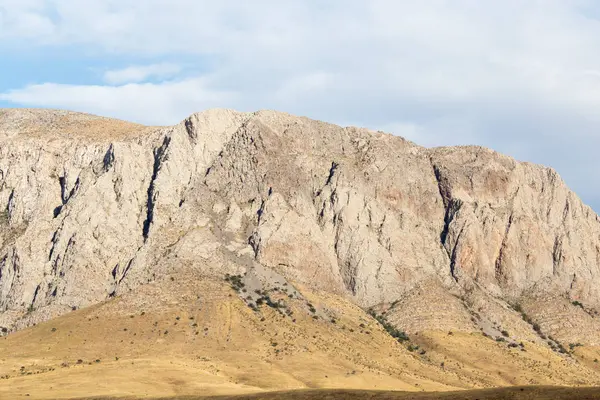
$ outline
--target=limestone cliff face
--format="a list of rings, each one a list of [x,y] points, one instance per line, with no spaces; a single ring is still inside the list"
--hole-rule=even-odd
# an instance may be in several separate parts
[[[472,147],[425,149],[398,137],[363,129],[345,128],[275,112],[240,113],[228,110],[213,110],[197,113],[174,127],[149,127],[82,114],[43,110],[0,110],[0,326],[15,328],[99,302],[152,281],[168,278],[185,268],[213,278],[246,271],[260,264],[311,288],[345,294],[364,307],[390,303],[431,285],[455,296],[475,295],[507,304],[548,295],[584,302],[590,317],[600,304],[600,219],[571,192],[553,170],[513,160],[485,148]]]

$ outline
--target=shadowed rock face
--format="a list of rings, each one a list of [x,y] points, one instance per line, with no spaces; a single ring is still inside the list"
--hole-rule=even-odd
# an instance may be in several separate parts
[[[423,148],[398,137],[363,129],[341,127],[276,112],[241,113],[228,110],[214,110],[198,113],[174,127],[149,127],[82,114],[44,110],[0,110],[0,325],[14,329],[78,308],[94,304],[149,282],[164,279],[184,269],[215,277],[246,272],[259,264],[308,287],[347,295],[361,306],[372,307],[420,295],[426,305],[423,314],[446,310],[430,322],[433,327],[446,317],[461,322],[463,329],[471,329],[467,311],[477,304],[501,317],[508,303],[522,302],[542,318],[559,302],[582,301],[585,312],[567,323],[597,329],[594,313],[600,304],[600,222],[597,215],[571,192],[552,169],[523,163],[481,147]],[[554,321],[547,328],[560,331],[562,326]],[[548,296],[562,300],[544,305]],[[403,303],[393,305],[399,315]],[[455,308],[445,296],[458,301]],[[444,301],[444,307],[436,307],[436,301]]]

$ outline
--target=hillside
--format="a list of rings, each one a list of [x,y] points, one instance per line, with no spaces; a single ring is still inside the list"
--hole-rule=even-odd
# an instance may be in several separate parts
[[[359,128],[346,128],[276,112],[241,113],[229,110],[211,110],[196,114],[174,127],[149,127],[88,115],[61,111],[0,109],[0,294],[0,377],[0,395],[30,394],[34,399],[96,396],[228,394],[304,388],[338,388],[431,391],[515,385],[599,385],[600,221],[551,169],[517,161],[482,147],[424,148],[395,136]]]

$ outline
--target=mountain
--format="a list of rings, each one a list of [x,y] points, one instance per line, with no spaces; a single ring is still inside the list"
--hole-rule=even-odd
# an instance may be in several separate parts
[[[272,111],[245,113],[228,110],[211,110],[195,114],[174,127],[151,127],[84,114],[50,110],[0,109],[0,325],[2,331],[0,375],[8,376],[4,389],[43,387],[40,382],[88,376],[114,379],[113,389],[96,393],[114,396],[149,392],[168,396],[177,384],[191,393],[198,370],[216,393],[311,387],[401,388],[435,390],[517,384],[598,385],[600,349],[600,220],[550,168],[520,162],[485,148],[470,146],[427,149],[393,135],[352,127],[343,127]],[[170,369],[172,374],[147,383],[139,371]],[[123,359],[142,360],[143,367],[124,367]],[[125,392],[132,379],[139,385]],[[74,395],[62,386],[63,397]],[[164,366],[179,359],[177,367]]]

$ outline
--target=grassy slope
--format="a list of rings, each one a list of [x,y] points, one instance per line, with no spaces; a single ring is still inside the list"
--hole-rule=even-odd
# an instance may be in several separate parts
[[[382,328],[359,308],[342,299],[326,294],[305,294],[312,303],[336,319],[336,323],[324,318],[315,321],[302,300],[289,301],[294,313],[292,317],[284,316],[264,305],[259,314],[249,309],[225,283],[183,277],[177,280],[143,287],[138,292],[91,307],[0,339],[0,376],[9,376],[0,380],[0,398],[16,398],[29,394],[29,398],[68,398],[92,396],[164,396],[239,394],[277,390],[316,388],[337,388],[418,391],[436,391],[516,384],[548,384],[591,385],[600,383],[599,365],[590,360],[599,352],[592,348],[582,348],[583,361],[560,357],[544,348],[527,345],[527,353],[511,349],[475,333],[424,332],[412,338],[412,344],[421,346],[427,353],[411,352],[390,338]]]

